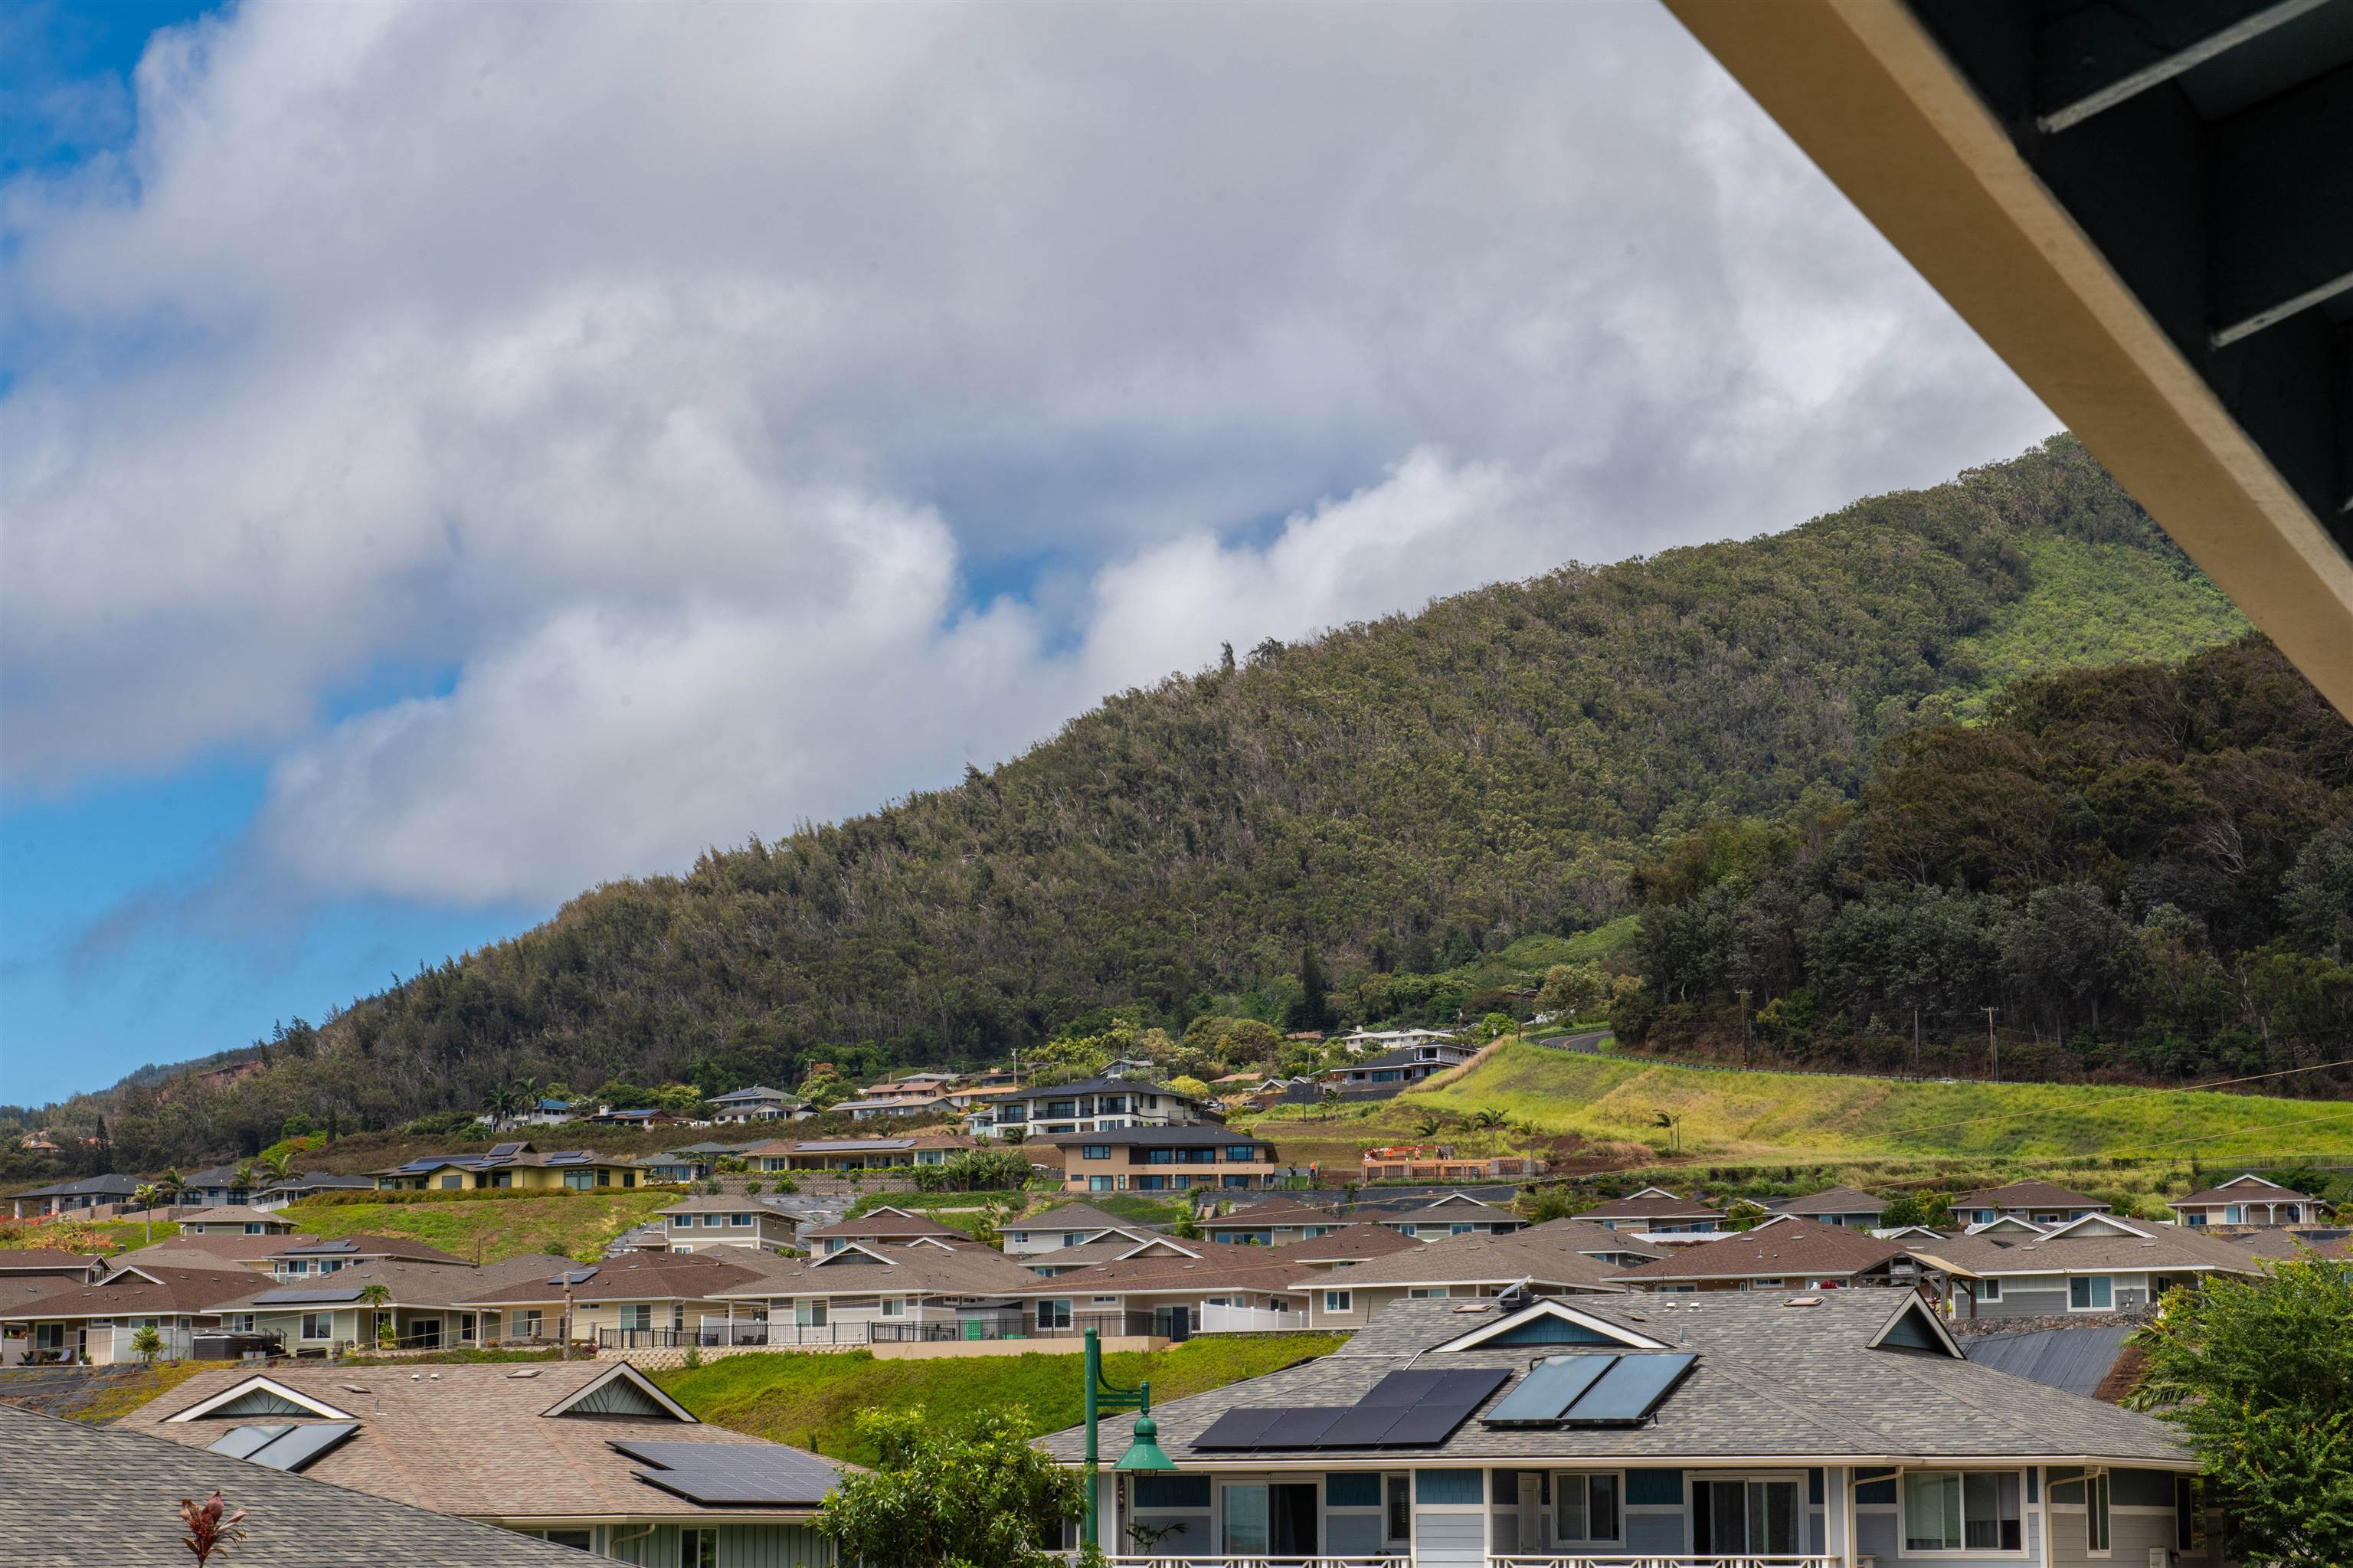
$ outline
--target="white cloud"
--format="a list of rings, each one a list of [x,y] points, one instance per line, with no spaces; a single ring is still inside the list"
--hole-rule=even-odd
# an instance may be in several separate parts
[[[1560,563],[1784,525],[1866,491],[1931,481],[2039,437],[2049,418],[1664,16],[1651,6],[1292,9],[386,6],[248,6],[159,42],[138,75],[139,142],[121,161],[5,190],[10,305],[29,346],[0,414],[8,777],[47,789],[243,746],[275,761],[255,863],[315,892],[548,900],[597,878],[675,866],[702,845],[855,810],[1013,752],[1104,692],[1244,647]],[[334,696],[385,669],[455,670],[448,692],[327,720]],[[1063,588],[976,605],[967,588],[1036,572]]]

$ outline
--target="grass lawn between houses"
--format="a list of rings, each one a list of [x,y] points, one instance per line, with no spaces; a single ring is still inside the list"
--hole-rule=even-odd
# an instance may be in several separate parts
[[[756,1352],[716,1360],[698,1369],[657,1372],[655,1381],[703,1421],[859,1463],[872,1464],[877,1457],[856,1430],[859,1412],[924,1406],[945,1418],[971,1410],[1019,1406],[1032,1435],[1053,1431],[1082,1420],[1082,1355],[1052,1352],[880,1361],[865,1351],[835,1353]],[[1328,1353],[1345,1342],[1345,1335],[1282,1335],[1196,1339],[1157,1353],[1123,1352],[1104,1356],[1105,1379],[1123,1387],[1149,1380],[1155,1404],[1204,1392]],[[1105,1431],[1104,1444],[1112,1458],[1126,1446],[1124,1427]]]
[[[594,1262],[610,1240],[680,1200],[672,1191],[622,1191],[549,1193],[542,1196],[422,1203],[365,1202],[297,1203],[280,1212],[304,1234],[329,1239],[359,1233],[411,1237],[465,1259],[491,1263],[524,1254],[547,1253]]]

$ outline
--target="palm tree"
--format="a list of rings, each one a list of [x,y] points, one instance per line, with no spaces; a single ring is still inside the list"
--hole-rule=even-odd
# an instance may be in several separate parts
[[[1425,1114],[1416,1124],[1413,1130],[1418,1138],[1426,1139],[1435,1138],[1443,1131],[1447,1124],[1440,1113]]]
[[[1505,1113],[1494,1107],[1486,1107],[1473,1113],[1470,1119],[1470,1124],[1474,1129],[1488,1130],[1503,1126],[1507,1119]]]
[[[159,1183],[152,1181],[139,1183],[134,1190],[133,1198],[142,1209],[145,1228],[145,1241],[153,1245],[153,1210],[161,1196]]]
[[[388,1332],[396,1347],[396,1331],[386,1320],[383,1309],[392,1296],[387,1287],[379,1282],[368,1285],[360,1292],[360,1299],[368,1305],[375,1314],[375,1331],[371,1337],[383,1348]]]
[[[518,1107],[518,1097],[515,1090],[506,1086],[495,1086],[485,1095],[485,1108],[491,1118],[494,1127],[505,1131]]]
[[[239,1163],[233,1173],[232,1181],[234,1186],[246,1192],[249,1202],[256,1188],[259,1185],[261,1167],[256,1159],[247,1159]]]
[[[154,1181],[160,1200],[174,1206],[188,1189],[185,1178],[176,1167],[172,1167]]]
[[[1679,1130],[1680,1116],[1671,1114],[1663,1110],[1658,1110],[1652,1126],[1668,1130],[1668,1152],[1672,1154],[1679,1151]]]
[[[293,1175],[298,1152],[290,1147],[276,1150],[261,1157],[260,1162],[274,1181],[284,1181]]]

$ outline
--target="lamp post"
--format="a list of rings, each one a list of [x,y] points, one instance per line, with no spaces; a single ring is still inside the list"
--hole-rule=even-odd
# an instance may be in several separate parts
[[[1102,1376],[1102,1354],[1098,1331],[1091,1327],[1084,1330],[1084,1459],[1086,1491],[1082,1540],[1087,1546],[1099,1546],[1098,1421],[1103,1412],[1135,1409],[1139,1414],[1134,1427],[1134,1443],[1113,1466],[1116,1472],[1169,1471],[1176,1467],[1156,1444],[1156,1424],[1149,1415],[1150,1395],[1148,1380],[1131,1390],[1108,1384]]]

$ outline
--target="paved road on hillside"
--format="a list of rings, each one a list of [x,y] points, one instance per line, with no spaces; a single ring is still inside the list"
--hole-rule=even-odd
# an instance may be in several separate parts
[[[1552,1049],[1584,1054],[1599,1054],[1603,1043],[1613,1038],[1610,1031],[1601,1030],[1549,1037],[1535,1042],[1539,1045]]]

